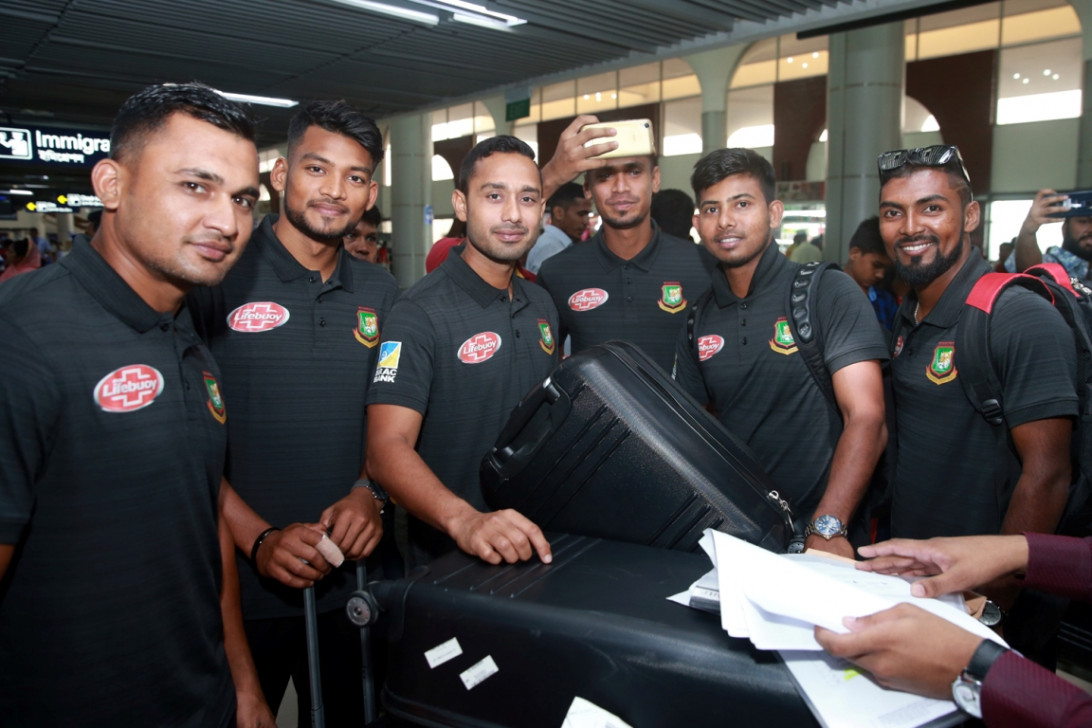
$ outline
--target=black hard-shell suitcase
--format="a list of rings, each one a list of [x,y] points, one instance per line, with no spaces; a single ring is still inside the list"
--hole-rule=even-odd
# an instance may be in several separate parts
[[[371,584],[387,622],[389,663],[382,701],[390,714],[413,725],[488,728],[560,728],[574,697],[584,698],[636,728],[722,725],[805,728],[816,723],[794,687],[787,669],[773,653],[755,650],[747,640],[729,638],[716,615],[671,603],[665,597],[684,590],[711,567],[703,555],[583,537],[551,536],[554,562],[546,566],[536,559],[516,565],[492,566],[460,552],[449,554],[401,581]],[[425,656],[438,648],[450,657],[432,668]]]
[[[542,528],[693,552],[705,528],[715,528],[774,551],[784,551],[793,535],[791,511],[749,447],[729,432],[637,347],[622,341],[593,346],[563,361],[539,387],[529,393],[514,410],[480,469],[486,501],[495,509],[514,508]]]

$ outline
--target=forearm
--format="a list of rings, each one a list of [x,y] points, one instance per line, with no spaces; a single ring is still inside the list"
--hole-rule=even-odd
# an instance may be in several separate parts
[[[1069,469],[1067,465],[1062,472],[1053,472],[1043,477],[1037,477],[1025,470],[1018,481],[1012,496],[1002,524],[1001,534],[1019,534],[1024,532],[1053,533],[1057,526],[1065,507],[1069,489]]]
[[[1026,220],[1018,235],[1014,246],[1013,253],[1017,272],[1021,272],[1032,266],[1042,263],[1042,254],[1037,241],[1037,235],[1038,225]]]
[[[221,516],[219,529],[223,576],[221,595],[221,608],[225,649],[230,669],[237,693],[248,693],[254,696],[260,701],[264,701],[256,670],[246,638],[242,620],[238,576],[236,566],[233,541],[225,520]]]
[[[833,456],[827,487],[812,517],[827,514],[836,515],[844,524],[849,521],[866,492],[875,467],[887,441],[887,429],[881,412],[851,417],[847,419]]]
[[[245,555],[249,555],[255,541],[261,533],[272,525],[263,518],[246,503],[224,478],[221,483],[221,516],[226,523],[235,546]]]
[[[469,503],[456,495],[440,481],[408,441],[402,438],[392,438],[381,441],[369,440],[366,470],[386,490],[392,500],[419,519],[440,530],[450,534],[452,521],[477,512]]]

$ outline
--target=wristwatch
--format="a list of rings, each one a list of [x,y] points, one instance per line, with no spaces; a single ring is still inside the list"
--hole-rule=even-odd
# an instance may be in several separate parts
[[[834,516],[829,514],[825,514],[818,517],[812,522],[805,527],[804,534],[805,538],[813,534],[818,534],[828,541],[835,536],[847,536],[848,530],[841,520]]]
[[[987,673],[995,661],[1008,650],[1005,646],[986,638],[979,645],[975,651],[968,665],[952,683],[952,692],[954,701],[959,709],[971,716],[977,718],[982,719],[981,689]]]
[[[981,614],[978,617],[978,621],[987,626],[992,628],[1000,624],[1003,620],[1005,616],[1005,612],[1001,609],[999,605],[991,600],[987,599],[984,604]]]
[[[389,494],[379,485],[367,478],[361,478],[354,482],[354,488],[364,488],[368,489],[374,498],[380,502],[380,514],[382,515],[389,501]]]

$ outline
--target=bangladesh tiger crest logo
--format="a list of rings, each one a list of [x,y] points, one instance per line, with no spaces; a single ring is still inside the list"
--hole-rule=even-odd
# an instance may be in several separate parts
[[[789,355],[798,351],[789,323],[786,317],[782,317],[777,319],[774,325],[774,335],[769,342],[770,347],[774,352],[785,355]]]
[[[932,360],[926,371],[927,378],[934,383],[940,385],[954,380],[959,375],[954,363],[955,346],[953,341],[939,342],[935,349]]]
[[[221,424],[224,424],[226,420],[226,410],[219,390],[218,383],[214,375],[207,371],[203,371],[202,375],[209,397],[207,401],[207,406],[215,420]]]
[[[664,282],[661,288],[661,299],[657,302],[660,309],[673,314],[685,309],[688,303],[684,297],[682,286],[679,282]]]
[[[357,316],[357,325],[353,333],[357,341],[369,348],[375,347],[379,340],[379,332],[378,317],[374,309],[362,307],[358,307]]]
[[[548,321],[544,319],[538,319],[537,323],[540,333],[540,347],[549,355],[553,355],[556,349],[555,341]]]

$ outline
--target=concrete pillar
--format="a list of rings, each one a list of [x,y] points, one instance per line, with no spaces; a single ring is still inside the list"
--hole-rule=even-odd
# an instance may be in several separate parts
[[[830,35],[830,60],[827,91],[828,165],[826,188],[826,231],[824,239],[824,258],[841,264],[848,256],[848,241],[860,221],[877,213],[879,187],[876,158],[879,153],[900,147],[905,75],[903,23],[885,25]]]
[[[431,205],[431,161],[432,155],[431,114],[425,113],[394,118],[390,123],[391,159],[390,217],[392,224],[392,271],[400,287],[407,288],[425,275],[424,261],[432,242],[430,225],[425,225],[426,208]]]
[[[684,58],[694,71],[698,78],[702,93],[702,130],[703,154],[725,147],[727,142],[727,93],[733,75],[747,47],[743,45],[727,46],[686,56]]]
[[[1080,20],[1082,33],[1082,59],[1083,63],[1082,94],[1082,114],[1080,119],[1078,149],[1077,188],[1083,189],[1092,188],[1092,0],[1069,0]]]
[[[511,135],[514,129],[515,122],[506,121],[506,103],[505,98],[502,94],[484,98],[480,100],[490,113],[494,121],[496,135]]]

